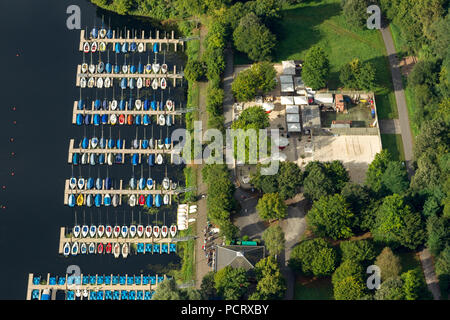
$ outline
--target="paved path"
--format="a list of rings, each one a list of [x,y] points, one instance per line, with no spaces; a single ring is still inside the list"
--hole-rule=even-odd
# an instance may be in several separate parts
[[[225,120],[225,128],[230,128],[233,118],[233,110],[234,98],[231,90],[231,86],[234,78],[234,72],[233,51],[230,44],[225,50],[225,57],[226,65],[224,73],[223,86],[224,91],[223,112]]]
[[[398,119],[387,119],[385,120],[381,120],[379,121],[380,133],[383,134],[401,134],[401,132],[400,123]]]
[[[399,66],[399,62],[390,30],[388,26],[385,26],[381,31],[387,52],[391,70],[396,101],[398,110],[400,131],[402,136],[404,154],[409,176],[411,177],[414,172],[411,163],[414,157],[413,152],[413,140],[409,122],[408,113],[405,95],[403,87],[402,78]]]
[[[434,300],[439,300],[440,298],[440,289],[438,279],[435,273],[431,255],[428,249],[424,248],[421,252],[419,252],[420,259],[425,277],[427,285],[429,290],[433,295]]]

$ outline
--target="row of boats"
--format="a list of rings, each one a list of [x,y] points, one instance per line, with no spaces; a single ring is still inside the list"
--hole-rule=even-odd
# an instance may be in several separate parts
[[[167,81],[165,77],[159,78],[154,78],[153,81],[150,78],[144,79],[141,77],[128,79],[124,77],[125,78],[120,78],[120,86],[122,90],[128,88],[132,89],[137,88],[139,89],[147,87],[156,90],[159,88],[163,89],[163,90],[167,88]],[[87,88],[109,88],[113,87],[113,79],[109,77],[88,77],[82,76],[80,79],[80,87],[83,88],[89,87]]]
[[[93,124],[94,126],[105,125],[135,125],[139,126],[140,125],[147,126],[152,124],[152,119],[151,115],[147,114],[141,115],[134,115],[128,114],[127,116],[124,114],[96,114],[98,113],[90,114],[84,114],[78,113],[76,116],[76,124],[80,126],[81,125],[88,125]],[[156,118],[156,124],[163,126],[172,126],[174,123],[174,114],[159,114]]]
[[[170,111],[174,110],[174,104],[173,100],[168,99],[165,103],[159,101],[146,99],[142,100],[138,98],[139,99],[133,99],[131,96],[128,100],[122,99],[118,100],[114,99],[110,101],[106,99],[103,100],[97,99],[91,102],[92,106],[91,109],[87,109],[87,104],[85,100],[81,99],[77,101],[77,110],[110,110],[114,111],[118,110],[122,111],[129,110],[129,111],[134,110],[141,111],[139,110],[147,111],[151,110],[156,111]]]
[[[125,164],[125,154],[119,153],[102,153],[98,154],[94,153],[73,153],[72,158],[72,165],[84,165],[88,164],[94,166],[97,164],[102,165],[107,163],[110,167],[114,164]],[[160,153],[156,154],[150,153],[147,158],[147,162],[149,166],[160,165],[164,164],[164,156]],[[139,156],[139,154],[133,154],[131,157],[131,165],[135,166],[141,163],[143,155]]]
[[[116,242],[115,244],[111,243],[98,243],[72,242],[74,243],[65,242],[63,249],[63,255],[65,256],[83,254],[81,255],[90,254],[114,254],[114,257],[118,258],[122,254],[123,259],[127,257],[130,251],[130,246],[126,243],[120,244]],[[162,254],[167,253],[167,254],[176,252],[176,243],[137,243],[136,250],[137,253],[157,253]]]
[[[114,190],[113,186],[114,182],[113,179],[108,177],[105,179],[98,178],[94,180],[94,178],[90,177],[86,179],[82,177],[78,178],[72,177],[69,180],[69,188],[73,190],[93,190],[94,188],[98,190]],[[142,177],[138,180],[136,178],[132,177],[129,182],[129,188],[133,190],[145,190],[143,189],[154,190],[156,186],[155,181],[151,178],[146,179]],[[177,187],[177,183],[171,180],[166,176],[162,181],[162,186],[163,190],[168,190],[170,189],[175,190]]]
[[[109,195],[111,194],[95,194],[97,195],[89,194],[86,195],[82,194],[70,194],[68,197],[68,202],[69,207],[81,206],[85,205],[89,207],[95,206],[96,207],[101,207],[102,205],[107,207],[111,206],[116,207],[121,204],[121,195],[117,194]],[[131,194],[128,199],[128,204],[130,207],[141,206],[146,206],[147,208],[156,207],[160,207],[163,205],[169,205],[171,200],[169,194],[163,194],[165,195],[158,194],[154,195],[150,194],[146,195],[140,194],[142,195]]]
[[[121,150],[126,149],[126,140],[119,139],[115,140],[113,138],[107,139],[103,137],[101,138],[94,137],[90,139],[85,136],[79,144],[80,149],[101,149],[103,150],[108,149],[112,149]],[[172,143],[170,137],[166,137],[163,139],[155,139],[151,138],[147,139],[133,139],[131,143],[131,149],[135,149],[144,150],[148,149],[153,150],[159,150],[166,149],[168,150],[172,148]]]
[[[116,224],[113,228],[111,225],[98,225],[100,226],[92,225],[90,227],[87,225],[75,225],[72,231],[74,238],[85,238],[89,236],[91,238],[102,238],[104,235],[108,238],[136,238],[134,237],[143,238],[158,238],[160,237],[165,238],[169,236],[173,238],[177,233],[177,226],[173,223],[170,228],[164,225],[160,227],[156,225],[152,226],[149,225],[145,226],[141,224],[137,225],[137,226],[133,224],[129,226],[125,225],[120,226]]]
[[[133,64],[129,65],[125,63],[124,65],[114,64],[107,62],[99,61],[98,64],[90,63],[83,62],[81,66],[81,72],[84,74],[148,74],[166,74],[168,71],[168,66],[166,63],[160,64],[156,62],[152,64],[148,63],[144,65],[143,63],[139,62],[137,66]]]
[[[146,49],[146,43],[142,42],[116,42],[112,44],[112,50],[116,53],[131,53],[136,52],[143,53]],[[94,53],[98,51],[100,52],[104,52],[108,50],[108,44],[104,41],[94,41],[90,42],[86,41],[83,44],[83,53],[87,53],[91,52]],[[151,47],[153,52],[156,54],[160,51],[160,47],[158,43],[154,43]]]

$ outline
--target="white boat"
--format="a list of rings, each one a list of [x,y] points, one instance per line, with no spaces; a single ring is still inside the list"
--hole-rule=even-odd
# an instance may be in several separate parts
[[[103,28],[99,30],[99,35],[101,39],[102,37],[102,39],[106,37],[107,31],[107,30]]]
[[[104,225],[99,225],[97,229],[98,238],[99,237],[103,237],[104,231],[105,233],[105,229]]]
[[[154,73],[158,73],[160,70],[160,64],[156,63],[152,65],[152,70]]]
[[[166,65],[165,63],[161,65],[161,73],[166,74],[168,70],[168,68],[167,63]]]
[[[87,84],[87,82],[86,77],[82,77],[81,79],[80,77],[80,86],[81,88],[85,88]]]
[[[87,196],[86,194],[86,204],[88,207],[92,207],[93,203],[94,203],[94,199],[92,194],[88,194]]]
[[[91,52],[95,53],[97,51],[98,47],[97,43],[95,40],[93,43],[92,41],[91,48]]]
[[[113,234],[115,238],[118,238],[120,234],[120,227],[117,225],[116,225],[113,230]]]
[[[142,237],[143,233],[144,233],[144,229],[143,225],[138,225],[137,228],[136,232],[137,232],[138,237]]]
[[[114,194],[112,198],[112,203],[113,207],[117,207],[119,205],[120,201],[120,195],[116,194]]]
[[[88,69],[88,65],[87,63],[83,63],[81,66],[81,72],[83,73],[87,73]]]
[[[110,154],[107,154],[107,164],[111,166],[112,164],[113,166],[114,158],[114,157],[112,153],[108,153]]]
[[[103,88],[103,78],[98,78],[97,81],[97,88]]]
[[[154,187],[153,179],[152,178],[148,178],[146,184],[146,188],[150,190],[154,188]]]
[[[166,118],[165,118],[164,114],[160,114],[158,118],[158,123],[159,125],[164,126],[166,122]]]
[[[154,149],[154,140],[155,139],[151,138],[149,140],[149,147],[147,148],[151,149]]]
[[[81,164],[87,164],[89,161],[89,155],[86,153],[84,153],[81,157]]]
[[[91,242],[89,245],[88,249],[88,253],[90,254],[94,254],[95,252],[96,246],[94,242]]]
[[[83,45],[83,49],[84,53],[88,53],[90,50],[90,46],[88,42],[85,42]]]
[[[166,117],[166,124],[167,126],[171,126],[173,122],[172,118],[173,116],[174,115],[167,114]]]
[[[91,73],[95,73],[96,67],[94,64],[90,64],[88,68],[90,74]]]
[[[142,100],[138,99],[135,101],[135,108],[138,110],[140,110],[142,106]]]
[[[81,227],[79,225],[75,225],[73,229],[73,234],[75,238],[78,238],[80,234],[81,230]]]
[[[165,177],[162,182],[162,185],[165,190],[168,190],[170,186],[170,181],[168,177]]]
[[[84,239],[88,234],[89,232],[89,227],[87,225],[83,225],[81,229],[81,234]]]
[[[128,69],[128,65],[123,65],[122,67],[122,71],[124,74],[128,73],[129,67]]]
[[[121,234],[123,238],[126,238],[128,234],[128,227],[124,225],[125,226],[122,226],[121,230]]]
[[[95,237],[95,236],[97,232],[97,227],[95,225],[91,225],[90,228],[89,233],[91,238]]]
[[[173,108],[173,101],[169,99],[169,100],[166,101],[166,107],[168,111],[171,111]]]
[[[111,226],[109,225],[107,225],[105,229],[105,233],[108,238],[110,238],[112,234],[112,230],[113,231]]]
[[[133,207],[136,205],[136,195],[131,195],[129,199],[129,204],[132,208]]]
[[[152,83],[151,85],[153,90],[156,90],[158,87],[158,80],[155,78]]]
[[[171,225],[170,229],[170,233],[171,237],[175,237],[177,232],[177,227],[174,223],[173,225]]]
[[[111,114],[109,120],[111,125],[115,125],[117,122],[117,115],[113,114]]]
[[[166,78],[161,78],[160,85],[161,89],[166,89],[167,86],[167,82]]]
[[[122,246],[122,256],[123,258],[127,258],[129,252],[129,248],[127,243],[124,243]]]
[[[156,158],[156,162],[159,166],[160,165],[163,163],[163,155],[162,157],[161,153],[159,153]]]
[[[159,238],[160,232],[160,228],[157,226],[153,226],[153,236],[157,238],[158,236]]]
[[[67,241],[64,245],[63,251],[63,255],[66,256],[68,256],[69,255],[71,251],[70,245]]]
[[[71,250],[71,254],[73,255],[77,255],[79,251],[79,246],[78,242],[74,242],[76,243],[73,243]]]
[[[141,89],[143,86],[143,79],[139,77],[137,80],[136,85],[138,89]]]
[[[95,149],[98,145],[99,139],[97,137],[93,137],[90,141],[91,147],[93,149]]]
[[[95,83],[95,81],[93,77],[91,77],[90,79],[89,77],[88,83],[89,84],[87,84],[89,88],[93,88]]]
[[[162,226],[161,229],[161,233],[162,237],[165,237],[163,238],[167,237],[168,233],[168,227],[166,226]]]
[[[77,179],[75,177],[71,177],[69,181],[69,185],[70,189],[75,189],[77,185]]]
[[[149,224],[147,227],[146,225],[145,232],[145,236],[148,238],[150,238],[152,235],[153,230],[151,226]]]
[[[77,185],[79,190],[82,190],[83,189],[85,185],[85,181],[84,178],[80,177],[78,180],[78,181]]]
[[[116,242],[114,245],[113,250],[114,257],[117,258],[120,256],[120,247],[119,243]]]
[[[163,203],[164,205],[168,205],[170,201],[170,198],[168,194],[165,194],[163,197]]]
[[[161,140],[163,139],[158,139],[157,142],[157,149],[162,149],[164,145],[163,141]]]
[[[76,297],[81,297],[81,290],[79,289],[77,289],[75,293]]]
[[[129,231],[131,239],[132,238],[134,238],[136,234],[136,232],[137,230],[135,225],[130,225]]]
[[[111,105],[110,106],[111,110],[113,110],[113,111],[117,109],[118,104],[117,99],[116,101],[115,99],[111,101]]]
[[[88,297],[89,293],[87,289],[83,289],[82,293],[83,297]]]
[[[150,74],[152,69],[152,65],[150,64],[148,64],[146,65],[144,70],[145,74]]]
[[[137,48],[139,53],[140,53],[144,52],[145,48],[144,42],[143,44],[142,42],[138,44]]]
[[[110,88],[111,86],[111,78],[107,77],[106,79],[105,77],[104,86],[106,88]]]

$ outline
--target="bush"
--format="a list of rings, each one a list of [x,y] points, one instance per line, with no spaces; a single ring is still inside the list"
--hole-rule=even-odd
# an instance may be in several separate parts
[[[333,285],[335,285],[339,282],[350,276],[361,282],[363,282],[363,275],[364,271],[362,266],[357,262],[349,260],[346,260],[342,262],[342,263],[335,271],[332,276],[332,281]]]
[[[368,240],[358,240],[354,241],[344,241],[340,243],[340,247],[342,254],[342,260],[348,260],[356,262],[369,262],[376,258],[376,253],[375,248],[372,242]]]
[[[286,217],[287,211],[287,207],[284,202],[280,197],[278,193],[274,193],[270,194],[265,194],[258,202],[256,208],[259,215],[263,220],[267,220],[282,219]]]
[[[267,62],[252,64],[252,67],[240,72],[234,80],[232,84],[232,91],[235,98],[239,101],[248,101],[252,99],[258,94],[262,95],[270,91],[275,88],[276,84],[275,77],[276,79],[276,72],[272,64]]]
[[[326,86],[326,82],[329,75],[329,62],[324,50],[318,46],[314,46],[308,51],[306,55],[302,72],[302,76],[305,84],[315,90],[320,89]]]
[[[204,63],[200,61],[196,60],[191,60],[187,62],[184,72],[184,74],[187,80],[193,82],[203,80],[204,77],[206,72],[206,67]]]
[[[387,279],[396,277],[400,275],[401,269],[400,259],[394,255],[391,249],[387,247],[385,247],[377,258],[374,264],[380,268],[381,276],[381,281],[386,281]]]

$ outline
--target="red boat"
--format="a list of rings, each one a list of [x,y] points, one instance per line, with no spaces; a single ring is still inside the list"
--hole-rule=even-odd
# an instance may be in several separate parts
[[[110,243],[109,242],[106,246],[106,253],[109,254],[111,253],[112,249],[112,244]]]
[[[146,79],[145,84],[146,87],[151,87],[151,80],[150,79]]]
[[[119,124],[122,125],[125,123],[125,117],[122,113],[119,117]]]
[[[132,125],[133,123],[133,117],[130,113],[130,115],[128,115],[127,120],[128,125]]]
[[[101,243],[99,243],[97,247],[97,253],[102,254],[103,252],[103,244]]]
[[[143,206],[145,203],[145,197],[144,195],[140,195],[139,198],[139,205]]]

